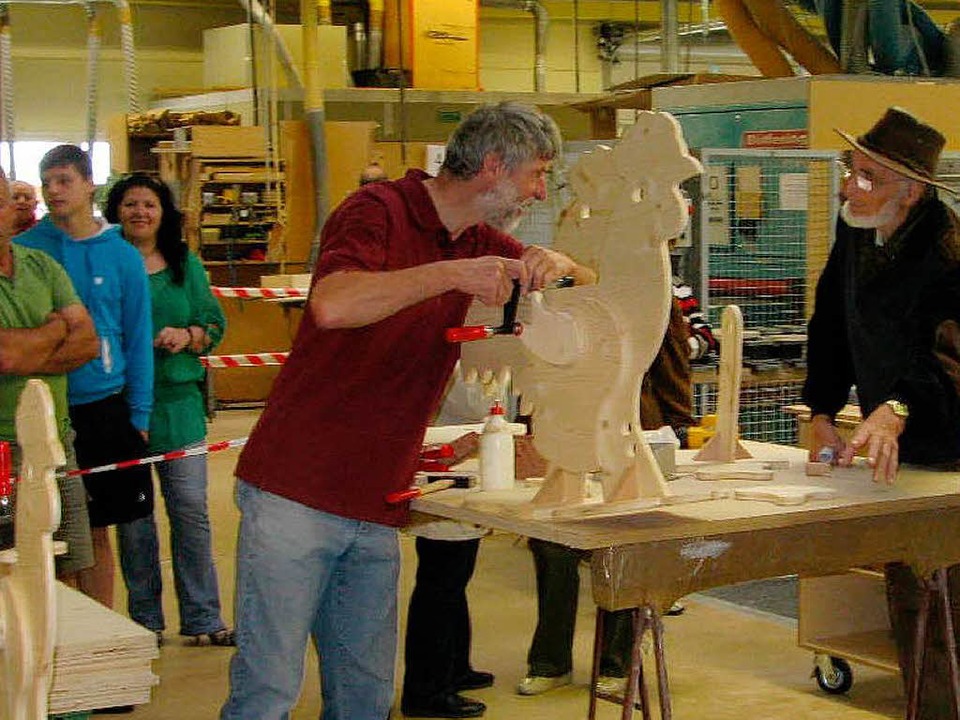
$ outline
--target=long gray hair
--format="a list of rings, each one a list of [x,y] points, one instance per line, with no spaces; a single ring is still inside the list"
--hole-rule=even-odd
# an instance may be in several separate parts
[[[535,107],[515,102],[503,102],[495,105],[485,105],[470,114],[455,130],[448,141],[441,171],[463,180],[470,179],[479,173],[488,154],[495,154],[509,172],[524,162],[539,159],[552,160],[561,152],[562,140],[559,129],[554,121]]]

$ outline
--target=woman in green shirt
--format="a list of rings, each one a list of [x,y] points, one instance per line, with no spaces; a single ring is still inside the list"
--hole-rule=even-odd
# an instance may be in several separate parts
[[[144,174],[133,174],[117,182],[109,193],[105,214],[109,222],[121,224],[124,237],[138,248],[143,257],[150,282],[155,355],[155,400],[150,422],[149,447],[152,452],[161,453],[204,445],[206,437],[206,414],[201,386],[205,372],[198,356],[209,352],[221,339],[226,325],[222,309],[211,292],[205,271],[198,257],[189,251],[181,236],[181,217],[168,186]],[[170,525],[174,576],[180,612],[180,632],[199,644],[234,645],[234,636],[222,620],[217,577],[211,550],[211,537],[207,503],[207,467],[205,455],[193,455],[156,464]]]

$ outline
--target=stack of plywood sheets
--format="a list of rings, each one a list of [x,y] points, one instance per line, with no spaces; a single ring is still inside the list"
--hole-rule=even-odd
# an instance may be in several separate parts
[[[58,583],[57,602],[57,634],[54,657],[53,679],[49,697],[49,713],[55,714],[109,707],[149,703],[151,688],[160,681],[151,669],[151,661],[158,657],[157,639],[154,633],[70,588]]]

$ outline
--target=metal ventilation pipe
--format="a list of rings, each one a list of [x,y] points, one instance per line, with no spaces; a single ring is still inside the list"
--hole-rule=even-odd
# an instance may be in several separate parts
[[[546,55],[547,33],[549,25],[549,16],[545,7],[539,0],[481,0],[481,6],[517,9],[532,13],[536,22],[535,33],[534,89],[538,92],[546,92]]]
[[[332,25],[332,15],[331,0],[318,0],[317,5],[317,25]]]
[[[840,64],[844,73],[861,74],[869,72],[870,68],[868,59],[867,46],[868,4],[866,0],[849,0],[844,3],[841,18]]]
[[[272,18],[257,0],[239,0],[240,4],[261,27],[275,46],[281,66],[288,81],[294,89],[303,90],[304,84],[291,53],[282,38],[277,31]]]
[[[662,33],[661,56],[661,71],[667,73],[675,73],[679,71],[679,28],[677,4],[677,0],[661,0],[661,15]]]
[[[367,31],[367,50],[366,69],[380,69],[383,65],[382,53],[383,49],[384,14],[384,0],[369,0],[369,25]]]
[[[325,133],[325,114],[323,90],[319,85],[319,52],[317,32],[319,13],[315,0],[301,0],[301,19],[303,35],[303,53],[306,82],[304,90],[304,108],[305,122],[311,139],[314,188],[315,223],[309,258],[311,269],[319,253],[320,241],[322,228],[326,220],[329,202],[329,193],[327,181],[327,157]]]

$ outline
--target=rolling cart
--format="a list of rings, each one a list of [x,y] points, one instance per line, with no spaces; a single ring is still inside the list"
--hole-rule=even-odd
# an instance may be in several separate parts
[[[814,666],[812,674],[821,690],[830,694],[844,694],[852,687],[854,677],[850,662],[871,666],[894,673],[899,672],[896,648],[889,621],[883,571],[857,567],[844,574],[799,579],[798,646],[814,651]]]

